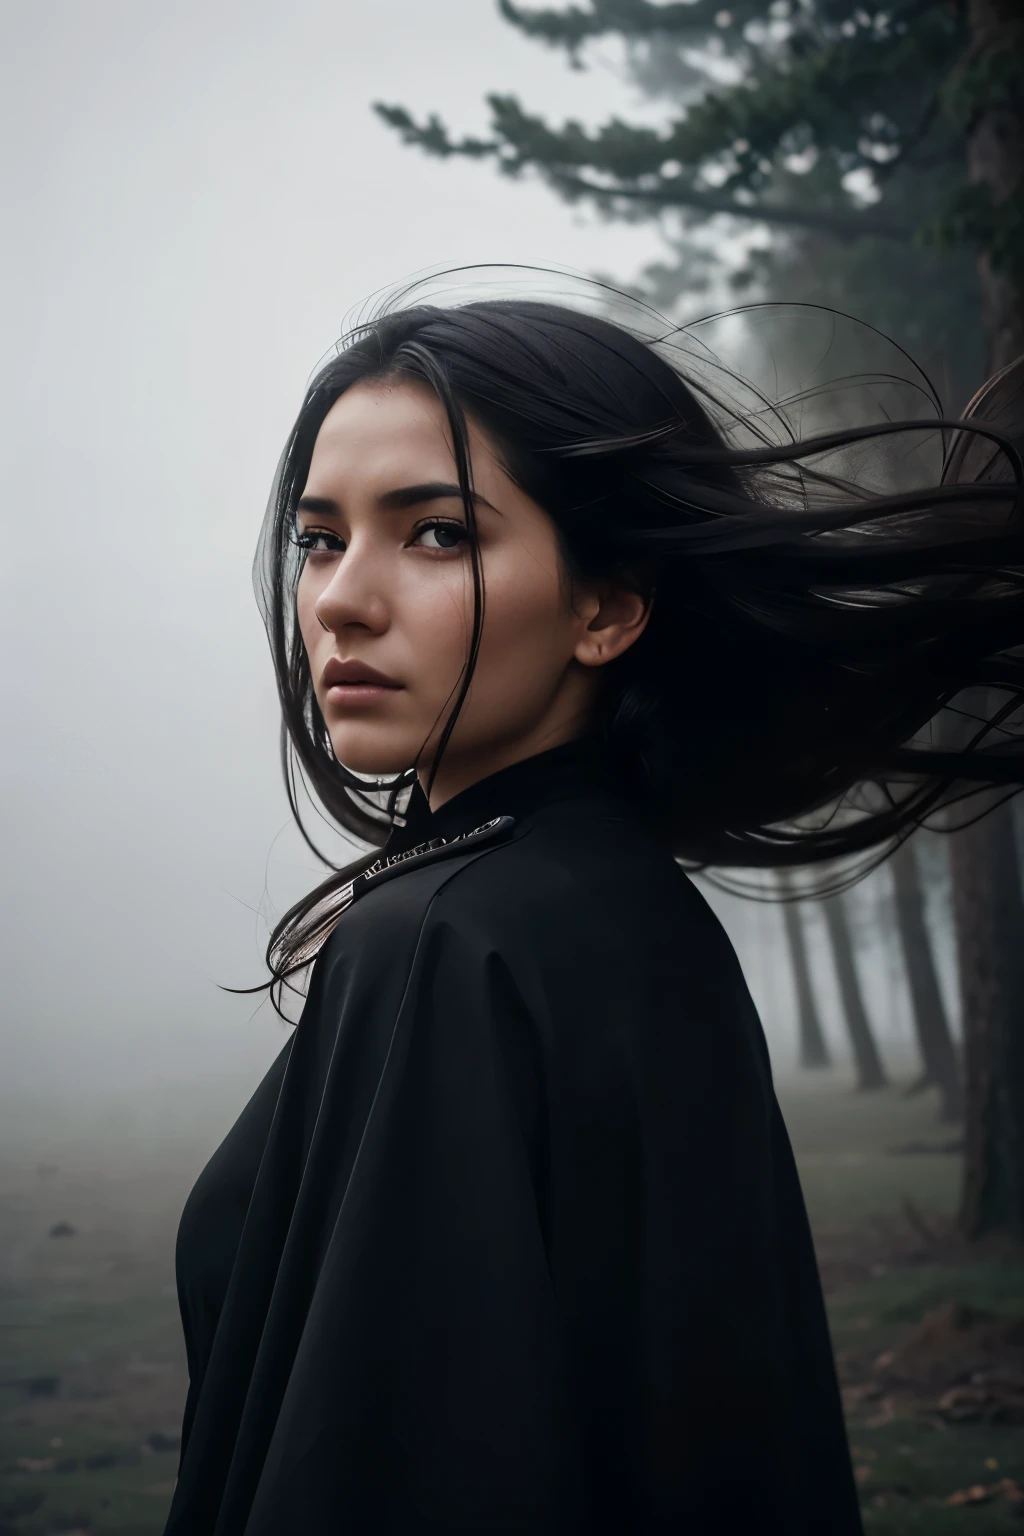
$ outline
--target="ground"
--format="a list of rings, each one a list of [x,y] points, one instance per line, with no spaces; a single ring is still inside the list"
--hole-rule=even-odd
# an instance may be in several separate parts
[[[956,1240],[953,1225],[962,1169],[953,1131],[936,1123],[936,1103],[929,1097],[906,1101],[898,1088],[860,1096],[838,1083],[816,1088],[804,1081],[780,1092],[800,1168],[825,1287],[868,1536],[994,1536],[998,1532],[1024,1532],[1024,1499],[1016,1496],[1024,1477],[1024,1251],[1001,1245],[966,1245]]]
[[[803,1179],[826,1286],[868,1536],[987,1536],[1024,1529],[1017,1483],[1024,1484],[1024,1330],[1011,1322],[1024,1316],[1024,1255],[1009,1249],[965,1247],[951,1235],[961,1161],[928,1096],[907,1102],[896,1088],[861,1096],[832,1074],[783,1086],[780,1092]],[[208,1150],[201,1137],[159,1150],[122,1138],[116,1151],[97,1137],[48,1151],[45,1137],[7,1152],[0,1183],[0,1536],[159,1536],[176,1472],[176,1447],[186,1380],[173,1287],[173,1236],[182,1200]]]

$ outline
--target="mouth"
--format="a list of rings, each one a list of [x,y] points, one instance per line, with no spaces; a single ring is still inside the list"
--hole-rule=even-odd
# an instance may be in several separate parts
[[[402,690],[403,685],[364,663],[354,660],[343,661],[332,657],[327,663],[322,674],[321,682],[326,691],[326,700],[337,706],[347,706],[375,702]]]

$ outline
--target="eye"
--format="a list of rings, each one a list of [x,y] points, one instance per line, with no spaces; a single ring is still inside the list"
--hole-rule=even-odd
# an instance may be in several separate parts
[[[410,541],[412,545],[437,551],[451,551],[468,542],[468,531],[464,524],[451,520],[433,521],[418,526]]]
[[[326,529],[313,527],[302,529],[295,526],[292,531],[291,539],[300,549],[308,553],[343,552],[345,547],[343,540]]]

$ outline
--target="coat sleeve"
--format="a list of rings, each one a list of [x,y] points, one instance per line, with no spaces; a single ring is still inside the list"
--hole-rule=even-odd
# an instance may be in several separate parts
[[[319,1272],[244,1530],[247,1536],[278,1536],[284,1529],[325,1536],[337,1531],[567,1533],[582,1530],[573,1413],[567,1398],[558,1322],[536,1194],[542,1144],[543,1090],[530,1020],[500,948],[434,914],[424,928],[361,1142],[343,1194],[324,1224]]]

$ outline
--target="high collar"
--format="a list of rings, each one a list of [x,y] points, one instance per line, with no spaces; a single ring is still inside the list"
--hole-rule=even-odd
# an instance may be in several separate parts
[[[397,851],[434,837],[450,838],[472,830],[491,819],[503,815],[519,818],[552,802],[616,793],[615,777],[599,742],[587,736],[514,763],[470,785],[432,812],[418,783],[414,786],[406,813],[406,826],[393,832],[387,850]]]

